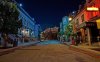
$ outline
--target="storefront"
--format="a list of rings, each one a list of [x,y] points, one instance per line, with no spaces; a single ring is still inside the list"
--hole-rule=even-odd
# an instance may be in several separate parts
[[[78,30],[77,35],[80,36],[81,36],[81,43],[84,43],[86,45],[92,46],[91,45],[97,46],[98,44],[98,36],[100,36],[100,30],[98,29],[97,22],[85,22],[81,24],[78,28]]]

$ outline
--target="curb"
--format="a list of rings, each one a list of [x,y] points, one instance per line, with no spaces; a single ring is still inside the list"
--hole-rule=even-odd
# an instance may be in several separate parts
[[[4,51],[0,51],[0,56],[13,52],[17,49],[22,47],[23,46],[19,46],[15,47],[3,50]]]
[[[69,46],[69,49],[72,50],[86,54],[93,57],[97,59],[100,59],[100,53],[96,53],[98,52],[93,50],[82,48],[83,49],[73,46]]]
[[[17,49],[26,47],[35,45],[36,44],[40,42],[35,42],[37,43],[32,44],[19,46],[7,49],[0,51],[0,56],[8,54],[15,51]]]

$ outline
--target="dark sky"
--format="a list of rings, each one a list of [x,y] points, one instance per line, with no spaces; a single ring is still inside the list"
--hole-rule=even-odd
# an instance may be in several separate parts
[[[15,0],[19,3],[22,3],[23,4],[23,8],[28,12],[30,16],[34,18],[36,22],[40,24],[43,29],[48,27],[59,26],[60,21],[61,23],[62,17],[67,15],[71,12],[77,10],[79,6],[79,4],[81,4],[86,0]]]

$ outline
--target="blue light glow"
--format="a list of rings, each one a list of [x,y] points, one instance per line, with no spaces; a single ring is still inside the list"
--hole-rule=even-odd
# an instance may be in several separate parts
[[[19,5],[22,7],[23,5],[20,3]]]

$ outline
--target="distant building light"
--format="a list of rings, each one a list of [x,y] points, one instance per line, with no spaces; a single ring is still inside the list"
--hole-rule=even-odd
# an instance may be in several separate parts
[[[99,8],[95,7],[87,7],[87,10],[90,11],[99,11]]]
[[[19,5],[22,7],[23,5],[20,3]]]
[[[71,12],[74,14],[75,12],[76,11]]]

